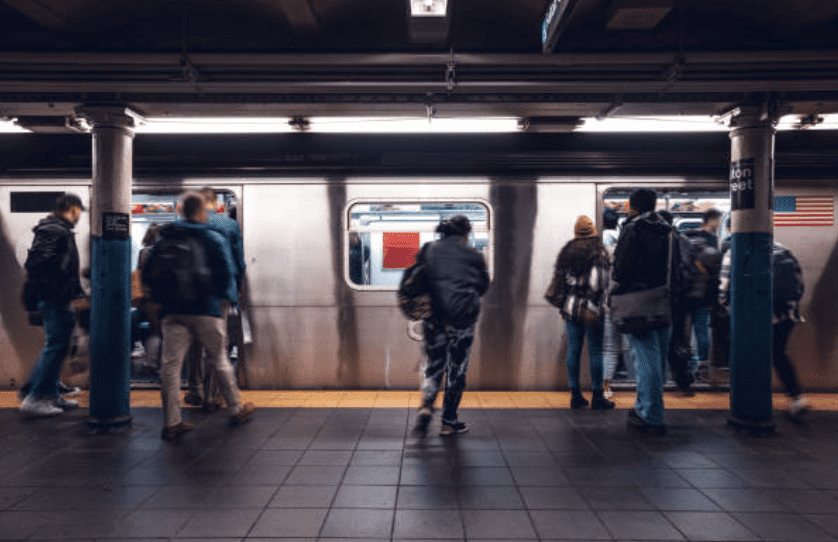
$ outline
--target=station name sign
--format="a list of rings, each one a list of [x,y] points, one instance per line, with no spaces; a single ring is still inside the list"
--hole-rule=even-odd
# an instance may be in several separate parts
[[[541,34],[542,42],[542,49],[543,53],[548,53],[552,51],[558,36],[558,31],[559,23],[566,8],[569,0],[553,0],[542,23],[542,30]]]
[[[730,162],[730,180],[731,210],[755,209],[755,195],[756,190],[755,181],[755,158]]]

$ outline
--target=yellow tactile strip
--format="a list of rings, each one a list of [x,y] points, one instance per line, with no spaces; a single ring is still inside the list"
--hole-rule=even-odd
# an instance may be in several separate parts
[[[243,400],[253,402],[257,407],[296,408],[403,408],[416,407],[420,402],[420,393],[416,391],[242,391]],[[570,392],[552,392],[466,391],[461,404],[461,408],[514,409],[568,409]],[[725,392],[701,392],[690,398],[680,397],[672,393],[665,393],[665,406],[669,409],[694,409],[725,410],[729,408],[729,394]],[[133,390],[131,394],[132,407],[161,407],[160,392],[156,390]],[[812,410],[838,411],[838,394],[807,394]],[[634,405],[634,392],[616,392],[614,398],[618,409],[627,409]],[[0,391],[0,408],[16,408],[19,404],[16,391]],[[774,407],[780,410],[788,408],[789,400],[785,396],[774,394]],[[83,407],[89,406],[88,393],[84,392],[77,398]]]

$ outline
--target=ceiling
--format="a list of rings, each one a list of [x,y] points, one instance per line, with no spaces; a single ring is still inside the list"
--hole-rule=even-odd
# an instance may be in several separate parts
[[[125,104],[145,115],[424,115],[430,108],[437,115],[579,116],[665,114],[715,114],[744,102],[776,101],[784,111],[803,114],[838,112],[838,0],[566,0],[552,53],[542,54],[541,26],[551,0],[449,0],[449,16],[423,28],[409,13],[408,0],[0,0],[0,117],[17,117],[34,127],[63,129],[63,118],[85,103]]]

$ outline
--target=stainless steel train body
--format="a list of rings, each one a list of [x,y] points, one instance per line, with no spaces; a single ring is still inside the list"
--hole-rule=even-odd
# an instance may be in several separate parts
[[[485,208],[484,251],[490,263],[492,282],[477,329],[469,374],[470,389],[535,390],[565,389],[567,383],[565,367],[566,337],[558,312],[543,300],[558,251],[572,236],[574,222],[581,213],[598,219],[609,190],[636,186],[728,190],[724,179],[686,182],[679,178],[539,177],[515,178],[462,177],[274,178],[236,176],[228,178],[181,179],[139,178],[134,183],[134,193],[176,193],[185,188],[210,185],[236,196],[247,265],[247,311],[252,324],[253,342],[249,347],[246,370],[248,387],[262,389],[412,389],[417,387],[422,345],[408,337],[407,322],[396,306],[393,286],[356,286],[348,280],[348,243],[353,205],[435,204],[480,204]],[[775,228],[775,238],[792,249],[802,263],[807,286],[802,305],[808,321],[795,329],[788,347],[806,389],[838,389],[838,318],[838,229],[835,225]],[[43,213],[10,213],[11,193],[39,191],[75,191],[87,200],[91,191],[88,179],[0,179],[0,261],[2,265],[0,345],[0,387],[18,387],[37,359],[42,343],[42,329],[29,326],[19,300],[23,265],[33,226]],[[834,199],[838,190],[833,183],[779,182],[776,195],[822,195]],[[83,221],[77,229],[83,267],[88,263],[88,226]]]

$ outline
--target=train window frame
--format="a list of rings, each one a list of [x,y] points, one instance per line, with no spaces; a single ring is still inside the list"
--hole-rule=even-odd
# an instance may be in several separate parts
[[[364,233],[381,232],[381,229],[364,226],[353,228],[351,224],[351,216],[353,207],[360,205],[381,205],[385,204],[402,205],[455,204],[478,204],[486,210],[486,225],[473,227],[473,232],[487,233],[488,239],[484,256],[490,277],[494,278],[494,268],[493,263],[494,247],[493,208],[487,199],[478,197],[442,198],[425,198],[419,197],[409,198],[387,197],[378,198],[364,197],[348,201],[345,206],[343,216],[343,275],[344,283],[354,290],[362,292],[394,292],[398,291],[398,285],[387,285],[355,284],[350,277],[350,236],[351,232]]]

